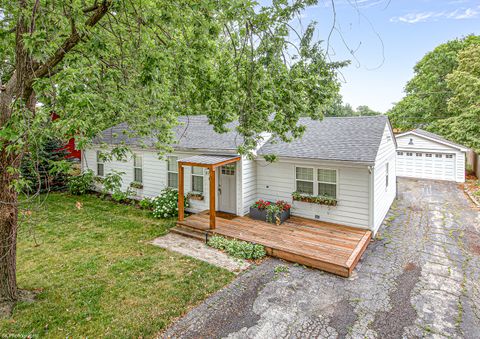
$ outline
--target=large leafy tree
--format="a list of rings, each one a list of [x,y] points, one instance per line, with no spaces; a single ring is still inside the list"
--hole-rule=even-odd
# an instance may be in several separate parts
[[[434,125],[443,135],[474,149],[480,152],[480,43],[471,45],[460,52],[458,58],[458,66],[452,73],[447,76],[447,84],[452,93],[452,95],[448,102],[448,110],[452,113],[452,117],[438,121]]]
[[[18,192],[22,185],[19,168],[24,156],[49,139],[76,135],[80,147],[85,147],[92,136],[111,124],[126,121],[137,136],[155,135],[159,152],[167,151],[172,139],[171,127],[176,124],[178,115],[204,113],[217,131],[224,131],[227,122],[239,120],[239,130],[245,137],[245,144],[239,151],[249,152],[260,132],[267,131],[285,140],[299,136],[305,128],[297,123],[301,114],[321,119],[326,108],[331,106],[338,92],[335,69],[343,65],[326,62],[319,44],[312,41],[313,29],[310,25],[303,35],[293,37],[289,22],[315,0],[275,0],[270,7],[262,7],[253,1],[235,0],[176,1],[164,0],[124,1],[114,0],[0,0],[0,155],[0,301],[15,301],[18,297],[16,282],[16,241],[18,214]],[[55,112],[60,118],[52,122],[51,112]]]
[[[458,66],[458,56],[461,51],[469,46],[480,42],[480,36],[476,36],[472,35],[462,39],[456,39],[440,45],[431,52],[427,53],[414,67],[414,76],[407,84],[405,88],[405,97],[399,102],[394,107],[388,114],[394,126],[405,130],[419,127],[429,129],[434,129],[435,124],[438,120],[447,119],[457,115],[458,113],[449,109],[447,103],[453,94],[452,88],[450,88],[447,82],[447,76],[453,72]]]

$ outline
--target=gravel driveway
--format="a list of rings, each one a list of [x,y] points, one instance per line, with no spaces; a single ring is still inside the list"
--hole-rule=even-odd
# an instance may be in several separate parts
[[[234,338],[303,338],[308,337],[345,338],[406,338],[423,337],[480,338],[480,212],[475,209],[455,183],[420,180],[399,179],[399,198],[390,211],[374,242],[370,244],[351,278],[345,279],[323,272],[271,259],[241,275],[230,285],[212,296],[170,327],[163,336],[168,337],[196,338],[200,337],[211,338],[225,337]]]

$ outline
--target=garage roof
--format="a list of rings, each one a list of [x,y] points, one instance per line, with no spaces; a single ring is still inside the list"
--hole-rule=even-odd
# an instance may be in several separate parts
[[[397,138],[403,136],[410,134],[413,134],[433,140],[441,143],[458,149],[465,152],[469,150],[468,148],[464,146],[454,142],[448,140],[434,133],[426,131],[422,129],[416,129],[397,135]]]

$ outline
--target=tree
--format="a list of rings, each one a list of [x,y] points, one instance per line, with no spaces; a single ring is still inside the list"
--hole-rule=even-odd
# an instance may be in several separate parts
[[[452,113],[452,117],[441,120],[434,124],[435,128],[442,134],[451,139],[468,146],[480,152],[480,43],[466,47],[460,52],[458,58],[458,66],[446,79],[448,87],[452,92],[452,96],[448,101],[448,111]]]
[[[379,115],[382,113],[373,110],[369,107],[366,105],[360,105],[362,106],[358,106],[356,110],[356,114],[359,116],[374,116]]]
[[[405,88],[406,96],[391,109],[388,113],[393,125],[398,128],[405,130],[416,128],[430,129],[437,120],[446,119],[457,114],[448,109],[447,103],[453,94],[446,81],[447,75],[452,73],[458,67],[458,56],[459,52],[469,46],[480,42],[480,36],[471,35],[465,38],[453,40],[438,46],[433,51],[426,54],[414,67],[414,76],[407,84]]]
[[[25,153],[31,152],[46,139],[76,135],[78,148],[83,149],[92,137],[105,128],[119,122],[127,122],[135,136],[155,136],[159,153],[168,152],[173,137],[172,128],[177,122],[178,115],[204,112],[217,132],[225,131],[227,123],[239,120],[238,131],[246,138],[240,152],[249,153],[260,133],[266,131],[284,140],[299,137],[306,127],[298,125],[298,117],[305,114],[319,120],[338,94],[339,86],[335,70],[346,63],[330,63],[325,60],[320,44],[312,41],[313,25],[308,26],[304,34],[300,35],[291,30],[289,22],[315,0],[298,0],[291,2],[276,0],[268,7],[260,7],[255,2],[218,0],[176,2],[167,0],[122,1],[108,0],[0,0],[0,59],[5,61],[0,68],[0,301],[15,301],[19,297],[16,282],[16,239],[18,219],[18,193],[23,183],[20,176],[20,164]],[[119,144],[112,152],[118,156],[125,152],[124,146]],[[51,112],[55,112],[61,118],[51,122]]]

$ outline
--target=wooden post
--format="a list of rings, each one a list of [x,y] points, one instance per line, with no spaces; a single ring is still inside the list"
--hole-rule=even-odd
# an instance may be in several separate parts
[[[216,199],[215,178],[215,169],[212,165],[209,169],[209,181],[210,179],[209,185],[210,205],[209,209],[210,221],[210,230],[214,230],[216,226],[216,208],[215,203]]]
[[[178,220],[183,222],[184,218],[184,170],[183,166],[179,161],[178,166]]]

